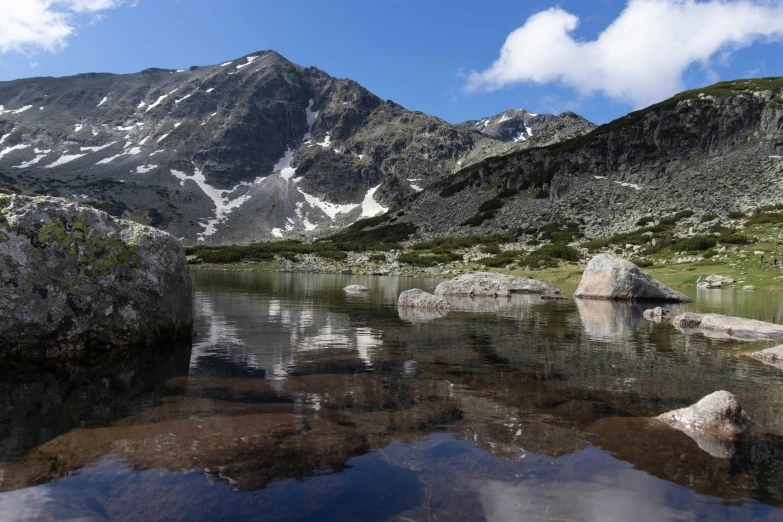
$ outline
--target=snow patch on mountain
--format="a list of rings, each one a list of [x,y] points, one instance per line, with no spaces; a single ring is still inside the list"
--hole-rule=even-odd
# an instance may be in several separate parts
[[[100,107],[108,101],[108,97],[104,97],[99,103],[97,106],[98,107]]]
[[[38,163],[52,151],[50,150],[42,150],[34,147],[34,152],[36,155],[33,159],[22,163],[22,164],[14,166],[14,168],[21,168],[19,169],[27,168]]]
[[[82,146],[81,149],[82,152],[97,152],[117,143],[117,141],[113,141],[109,143],[101,146],[86,147]]]
[[[145,113],[156,107],[162,103],[166,98],[178,90],[178,87],[167,94],[165,94],[161,96],[152,104],[146,109]]]
[[[19,109],[13,110],[10,109],[6,110],[3,105],[0,105],[0,115],[9,114],[20,114],[24,112],[33,107],[33,105],[28,105],[23,107]]]
[[[7,148],[1,151],[0,152],[0,158],[1,158],[10,153],[17,150],[21,150],[30,147],[30,145],[24,144],[19,144]]]
[[[48,169],[63,165],[71,162],[82,157],[88,154],[74,154],[72,155],[63,155],[58,159],[54,162],[44,167]]]
[[[140,174],[143,174],[151,171],[157,168],[159,166],[157,165],[141,165],[136,167],[136,172]]]
[[[320,199],[312,195],[306,193],[299,188],[296,189],[304,196],[306,201],[311,207],[318,208],[324,212],[330,219],[334,220],[338,214],[348,213],[359,206],[358,204],[347,204],[343,205],[339,204],[334,204]]]
[[[388,211],[388,208],[383,207],[374,199],[374,195],[381,186],[380,184],[373,188],[369,189],[362,203],[362,211],[361,218],[375,217]]]
[[[248,57],[247,58],[247,63],[236,66],[236,69],[241,69],[253,63],[258,57],[259,56],[250,56]]]

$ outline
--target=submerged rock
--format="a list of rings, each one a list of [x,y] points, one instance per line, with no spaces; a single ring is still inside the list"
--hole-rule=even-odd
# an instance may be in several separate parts
[[[734,395],[726,391],[717,391],[705,397],[694,405],[662,414],[655,418],[685,433],[695,440],[700,447],[715,457],[724,458],[729,458],[734,455],[737,436],[743,432],[752,423],[742,409]]]
[[[443,299],[420,289],[416,288],[404,291],[400,295],[398,301],[398,309],[444,310],[450,310],[450,305]]]
[[[548,283],[543,282],[528,278],[487,272],[470,272],[439,284],[435,291],[435,295],[446,296],[493,297],[508,297],[513,293],[540,294],[560,294],[561,290]]]
[[[359,285],[350,285],[346,287],[343,290],[348,293],[365,293],[369,292],[369,288]]]
[[[764,363],[779,369],[783,369],[783,345],[780,345],[760,351],[751,353],[750,356]]]
[[[191,281],[185,254],[180,244],[167,233],[122,219],[116,219],[91,207],[55,198],[0,195],[0,342],[0,354],[32,355],[44,351],[47,355],[68,354],[87,349],[155,343],[174,338],[190,338],[192,329]]]
[[[783,340],[783,325],[748,319],[715,314],[683,313],[672,318],[672,325],[683,330],[696,329],[715,334],[720,334],[728,337],[746,340]]]
[[[610,254],[600,254],[591,260],[584,273],[574,297],[585,299],[598,299],[623,301],[642,300],[672,302],[691,302],[692,300],[686,296],[670,289],[644,272],[637,266],[629,261]]]
[[[671,311],[664,309],[660,307],[655,307],[657,308],[646,310],[642,315],[647,319],[651,321],[658,322],[663,322],[667,320],[671,317]]]

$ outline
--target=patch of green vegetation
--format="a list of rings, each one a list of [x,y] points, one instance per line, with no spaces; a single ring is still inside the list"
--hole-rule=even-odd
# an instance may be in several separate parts
[[[494,244],[512,241],[514,236],[508,235],[480,236],[475,235],[471,236],[442,238],[417,243],[410,247],[414,250],[427,250],[446,249],[451,250],[471,248],[478,245],[485,245]]]
[[[676,241],[669,247],[671,250],[675,251],[696,252],[709,250],[717,246],[717,239],[712,236],[692,236],[694,237],[683,238]]]
[[[718,215],[714,213],[709,212],[704,214],[700,217],[700,222],[703,223],[715,220],[719,217]]]
[[[529,253],[524,251],[505,251],[491,258],[482,260],[483,264],[489,267],[504,267],[516,262],[520,266],[545,266],[554,267],[558,265],[558,260],[561,260],[574,262],[580,260],[580,253],[574,248],[559,244],[547,245],[539,249]]]
[[[744,217],[745,215],[743,212],[739,211],[732,211],[728,213],[727,217],[730,219],[740,219]]]
[[[655,218],[652,216],[646,216],[641,218],[636,222],[636,226],[642,227],[655,222]]]

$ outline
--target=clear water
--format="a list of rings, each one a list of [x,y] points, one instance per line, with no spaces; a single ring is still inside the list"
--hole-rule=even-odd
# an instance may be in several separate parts
[[[600,521],[783,520],[783,372],[747,357],[747,353],[770,346],[687,334],[642,319],[643,306],[600,302],[544,301],[534,296],[514,296],[511,300],[453,301],[461,309],[444,316],[398,313],[394,306],[399,292],[412,286],[432,291],[439,280],[240,272],[194,272],[197,336],[192,347],[173,347],[164,354],[148,353],[32,368],[7,368],[0,376],[0,520],[331,520],[348,521],[569,520]],[[733,392],[757,425],[740,441],[735,458],[713,458],[687,436],[644,419],[689,404],[720,388]],[[725,291],[694,292],[697,302],[687,308],[783,322],[783,294]],[[369,295],[346,295],[341,289],[351,283],[371,287]]]

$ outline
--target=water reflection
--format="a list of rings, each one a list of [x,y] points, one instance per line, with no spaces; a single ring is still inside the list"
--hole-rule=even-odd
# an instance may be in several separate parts
[[[0,520],[84,518],[209,520],[263,516],[265,520],[530,520],[563,519],[586,520],[781,520],[783,497],[783,393],[783,373],[743,354],[760,346],[689,335],[643,320],[644,306],[592,301],[547,301],[523,294],[500,300],[454,300],[454,311],[442,317],[405,316],[394,307],[399,291],[413,286],[432,291],[438,280],[273,274],[196,272],[196,336],[191,356],[160,355],[96,367],[75,365],[2,381],[3,416],[0,431]],[[718,460],[681,432],[651,422],[648,418],[692,403],[719,388],[734,392],[758,426],[740,440],[735,456]],[[352,282],[372,288],[367,296],[346,295],[341,289]],[[770,314],[781,302],[773,300],[755,305]],[[715,302],[690,306],[714,311]]]

